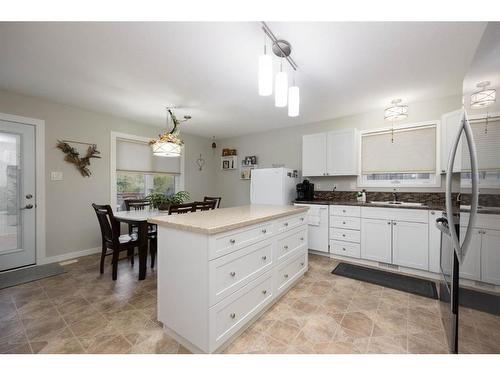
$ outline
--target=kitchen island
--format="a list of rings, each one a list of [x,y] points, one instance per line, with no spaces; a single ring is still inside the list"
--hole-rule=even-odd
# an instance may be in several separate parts
[[[308,245],[306,216],[308,207],[260,205],[251,205],[154,218],[149,221],[158,225],[158,320],[162,323],[167,333],[191,351],[201,353],[211,353],[221,351],[268,308],[306,272],[308,267],[307,257]]]

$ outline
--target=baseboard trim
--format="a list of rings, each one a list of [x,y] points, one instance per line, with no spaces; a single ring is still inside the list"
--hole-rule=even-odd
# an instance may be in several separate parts
[[[100,247],[96,247],[96,248],[87,249],[59,255],[55,256],[46,257],[37,262],[37,265],[60,262],[69,260],[85,256],[94,254],[102,252]]]

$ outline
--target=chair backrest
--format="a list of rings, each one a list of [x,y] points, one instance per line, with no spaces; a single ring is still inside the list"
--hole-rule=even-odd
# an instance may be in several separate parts
[[[204,202],[211,201],[216,201],[216,205],[215,208],[219,208],[220,206],[221,201],[221,197],[211,197],[205,196],[204,198]]]
[[[120,231],[120,226],[119,222],[115,218],[112,209],[110,205],[97,205],[93,203],[92,205],[94,209],[97,216],[101,231],[102,239],[107,242],[114,242],[119,241]]]
[[[174,213],[178,214],[182,214],[191,212],[195,212],[195,204],[193,203],[186,203],[184,204],[173,204],[169,206],[169,209],[168,214],[170,215]]]
[[[207,200],[209,201],[199,202],[194,202],[195,211],[205,211],[215,209],[216,207],[217,202],[214,200]]]
[[[124,199],[126,211],[130,211],[131,209],[132,208],[136,210],[142,210],[146,207],[150,207],[150,203],[151,202],[146,199],[126,199],[125,201]]]

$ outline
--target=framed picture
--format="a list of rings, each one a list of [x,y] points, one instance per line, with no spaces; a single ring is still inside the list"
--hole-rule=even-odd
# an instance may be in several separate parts
[[[229,169],[230,165],[230,164],[229,160],[223,160],[223,164],[222,168],[225,169]]]

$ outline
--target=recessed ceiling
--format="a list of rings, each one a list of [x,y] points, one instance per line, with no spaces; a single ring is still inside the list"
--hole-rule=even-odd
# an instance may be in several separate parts
[[[221,23],[196,22],[190,23],[162,22],[155,23],[0,23],[0,41],[2,60],[0,66],[0,88],[25,94],[37,96],[158,126],[164,123],[165,105],[181,107],[176,111],[181,115],[189,114],[194,118],[182,126],[182,131],[209,137],[226,137],[313,122],[367,111],[383,107],[396,97],[408,102],[427,100],[461,93],[463,79],[486,24],[477,22],[323,23],[268,23],[275,35],[292,43],[292,56],[299,67],[296,81],[301,89],[301,115],[297,118],[288,118],[286,108],[275,108],[273,98],[257,96],[257,57],[262,53],[264,37],[259,22]]]

